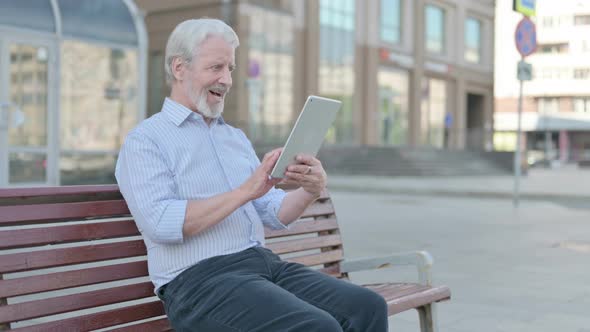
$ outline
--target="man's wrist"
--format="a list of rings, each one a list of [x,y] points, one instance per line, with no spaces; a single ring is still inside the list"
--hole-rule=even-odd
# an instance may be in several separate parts
[[[240,186],[241,187],[236,188],[234,191],[239,201],[243,203],[244,204],[252,200],[251,196],[248,190]]]

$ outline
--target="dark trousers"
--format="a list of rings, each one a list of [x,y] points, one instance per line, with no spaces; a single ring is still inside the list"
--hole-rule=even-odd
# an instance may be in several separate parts
[[[320,332],[339,331],[378,332],[387,331],[387,306],[383,298],[378,294],[349,282],[337,279],[299,264],[285,262],[269,250],[261,247],[254,247],[235,254],[213,257],[200,262],[182,273],[160,290],[159,295],[164,302],[165,309],[173,328],[177,331],[263,331],[276,332],[289,331]]]

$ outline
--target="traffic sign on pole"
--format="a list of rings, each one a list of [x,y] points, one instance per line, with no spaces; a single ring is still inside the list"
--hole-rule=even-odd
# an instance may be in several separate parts
[[[523,58],[535,52],[537,47],[536,32],[536,28],[534,23],[527,17],[523,17],[521,21],[517,25],[515,33],[515,39],[516,47],[519,52]]]
[[[513,0],[513,10],[527,16],[535,16],[536,10],[535,6],[536,4],[536,0]]]
[[[522,60],[518,62],[517,73],[517,79],[523,81],[528,81],[532,80],[532,64],[528,63],[523,60]]]

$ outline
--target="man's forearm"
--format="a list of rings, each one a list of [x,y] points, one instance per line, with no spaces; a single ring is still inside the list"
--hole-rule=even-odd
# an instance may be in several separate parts
[[[309,193],[302,188],[289,192],[285,197],[278,212],[278,219],[285,225],[287,225],[298,219],[308,206],[316,200],[320,196]]]
[[[204,200],[192,200],[188,202],[183,229],[183,236],[193,236],[215,225],[220,222],[240,207],[245,204],[250,200],[246,192],[238,188],[238,189],[225,193],[214,196]]]

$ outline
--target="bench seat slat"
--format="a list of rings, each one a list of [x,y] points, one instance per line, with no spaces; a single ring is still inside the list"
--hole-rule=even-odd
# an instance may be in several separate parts
[[[148,276],[147,261],[139,261],[128,263],[118,264],[98,267],[33,276],[11,279],[0,280],[0,298],[24,295],[94,284],[125,279]]]
[[[0,273],[18,272],[36,269],[62,266],[65,265],[91,262],[145,255],[146,249],[143,240],[135,240],[131,241],[100,244],[57,249],[35,251],[31,252],[19,253],[0,255]]]
[[[156,301],[114,309],[96,313],[50,322],[14,329],[15,332],[32,332],[63,331],[88,331],[128,323],[135,321],[165,315],[163,304],[158,300]]]
[[[141,235],[132,219],[110,222],[95,222],[82,224],[37,228],[0,231],[0,249],[8,249],[64,243],[80,241]]]
[[[294,224],[288,229],[278,230],[270,230],[265,228],[265,238],[269,239],[278,237],[296,235],[326,231],[337,230],[338,226],[336,219],[332,218],[327,219],[321,219],[305,221],[301,221]]]
[[[109,332],[113,331],[120,332],[134,332],[138,331],[147,332],[156,332],[173,331],[169,321],[167,318],[159,319],[147,322],[109,330]]]
[[[75,294],[7,305],[0,307],[0,324],[9,322],[18,321],[41,317],[56,314],[99,306],[154,296],[153,285],[150,281],[141,283]]]
[[[340,235],[329,235],[327,236],[322,236],[305,238],[285,241],[270,243],[266,245],[268,249],[272,250],[275,254],[282,254],[326,247],[338,246],[342,244],[342,241]]]
[[[95,217],[105,217],[129,215],[130,213],[124,200],[111,200],[69,203],[43,204],[28,205],[8,206],[0,206],[0,226],[19,225],[31,224],[56,221],[57,220],[64,220],[85,219]]]
[[[343,254],[342,250],[331,250],[333,251],[328,251],[317,254],[314,254],[302,256],[287,258],[285,259],[286,261],[299,263],[308,266],[312,266],[331,263],[338,262],[343,259]]]
[[[375,291],[384,297],[388,305],[388,315],[393,315],[410,309],[415,308],[431,303],[438,302],[450,299],[450,289],[445,286],[432,287],[416,284],[385,283],[387,284],[366,285],[364,286]]]

